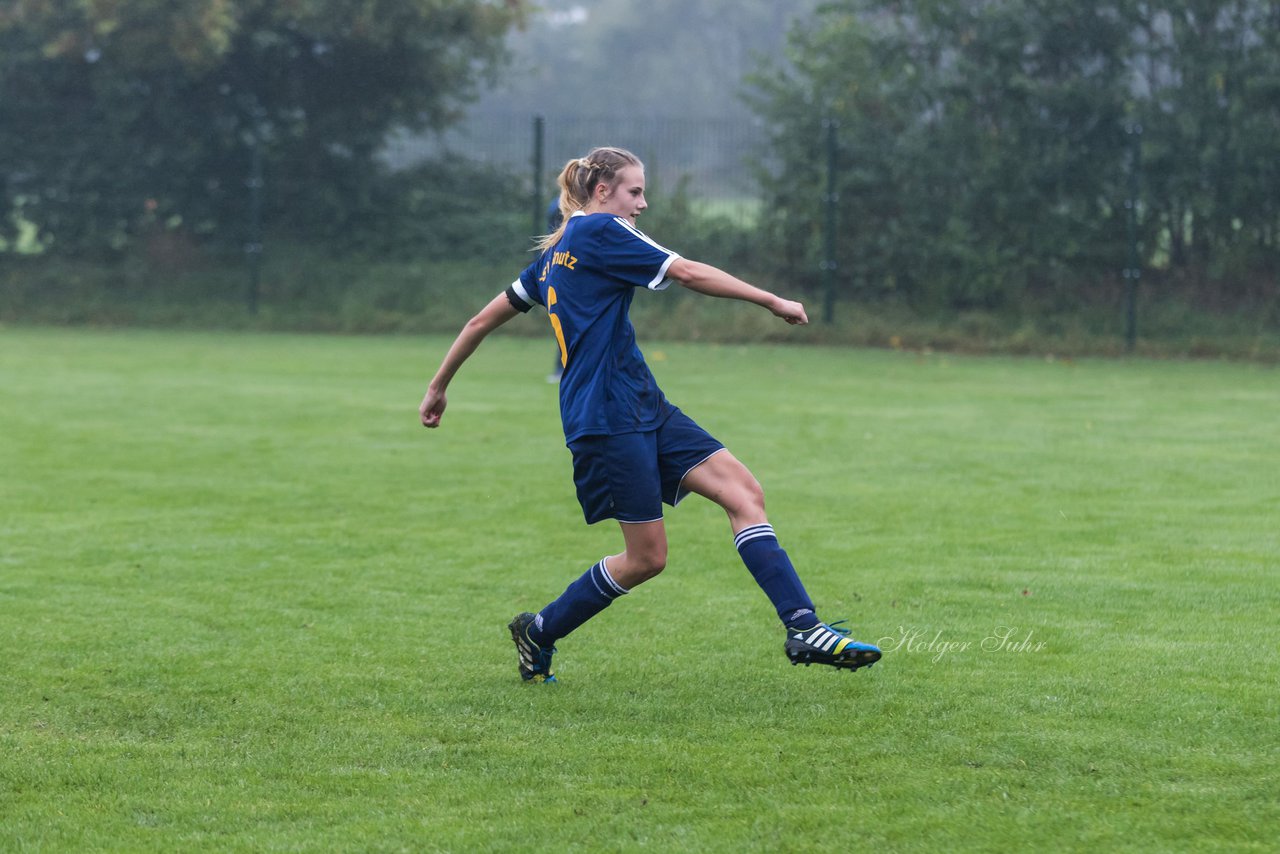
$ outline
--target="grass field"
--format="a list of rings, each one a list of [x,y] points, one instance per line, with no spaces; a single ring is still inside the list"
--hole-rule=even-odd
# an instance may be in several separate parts
[[[832,349],[648,344],[646,354],[669,396],[726,442],[766,485],[772,521],[828,620],[849,617],[859,638],[882,642],[885,660],[858,674],[789,667],[770,606],[737,560],[724,517],[698,498],[669,513],[670,568],[560,644],[558,686],[522,685],[504,625],[517,610],[538,608],[619,541],[615,527],[582,525],[558,428],[548,341],[495,336],[459,374],[441,430],[423,431],[415,410],[447,339],[6,329],[0,344],[0,851],[31,851],[1274,851],[1280,832],[1280,381],[1275,368],[1217,363],[970,358]]]

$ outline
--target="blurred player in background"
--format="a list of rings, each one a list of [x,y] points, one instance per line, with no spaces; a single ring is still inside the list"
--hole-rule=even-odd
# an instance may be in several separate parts
[[[490,332],[537,305],[546,309],[556,339],[563,373],[558,393],[566,442],[572,454],[577,495],[588,524],[611,518],[620,522],[624,550],[599,560],[539,612],[520,613],[508,625],[517,648],[519,673],[527,681],[554,681],[554,645],[618,598],[665,569],[668,551],[662,504],[676,505],[689,492],[700,494],[726,510],[740,558],[771,601],[786,630],[785,651],[793,664],[825,664],[849,671],[875,663],[882,655],[877,647],[853,640],[845,630],[823,623],[766,516],[763,491],[751,472],[714,438],[664,398],[638,348],[628,310],[637,287],[661,292],[673,281],[701,294],[752,302],[791,324],[808,323],[803,305],[759,289],[715,267],[686,259],[652,241],[635,226],[646,207],[644,166],[630,151],[597,147],[585,157],[569,161],[558,178],[560,223],[539,242],[540,256],[515,281],[468,322],[450,348],[419,406],[421,422],[437,428],[446,407],[446,389],[459,368]]]

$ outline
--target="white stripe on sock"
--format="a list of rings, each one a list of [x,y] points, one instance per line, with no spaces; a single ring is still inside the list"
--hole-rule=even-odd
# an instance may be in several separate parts
[[[609,571],[607,564],[607,557],[602,559],[599,563],[604,577],[608,584],[616,591],[618,595],[623,595],[627,594],[631,591],[618,584]]]
[[[588,577],[593,585],[601,595],[609,599],[614,598],[602,587],[600,582],[597,579],[595,570],[598,565],[592,567],[592,570],[588,572]]]
[[[777,537],[771,525],[765,524],[761,525],[753,526],[741,530],[735,537],[735,547],[739,549],[747,542],[756,539],[766,537]]]

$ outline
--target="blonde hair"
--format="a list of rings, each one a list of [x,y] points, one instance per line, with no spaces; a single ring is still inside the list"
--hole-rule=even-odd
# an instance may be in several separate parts
[[[567,161],[557,180],[560,189],[559,206],[561,221],[555,231],[541,237],[536,243],[537,250],[542,251],[555,245],[563,235],[569,218],[574,212],[584,209],[591,200],[596,187],[602,183],[611,186],[616,180],[618,172],[629,166],[638,166],[643,168],[643,164],[636,155],[624,149],[613,147],[596,147],[585,156]]]

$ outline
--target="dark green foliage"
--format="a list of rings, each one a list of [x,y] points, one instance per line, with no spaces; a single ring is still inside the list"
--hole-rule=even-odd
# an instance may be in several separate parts
[[[756,235],[758,225],[752,221],[758,219],[728,203],[718,210],[700,204],[689,190],[689,179],[685,176],[669,191],[660,183],[650,182],[648,194],[650,206],[641,219],[642,228],[662,244],[686,257],[745,273],[763,266]]]
[[[1154,14],[1140,21],[1142,41],[1149,47],[1141,80],[1146,92],[1137,112],[1144,127],[1143,174],[1159,260],[1177,271],[1203,271],[1224,298],[1237,299],[1263,287],[1274,289],[1274,276],[1280,272],[1280,4],[1269,2],[1187,2],[1168,14]]]
[[[334,229],[329,248],[348,255],[399,259],[420,258],[483,261],[502,260],[533,246],[526,186],[504,171],[471,163],[458,155],[429,161],[402,172],[377,174],[369,182],[359,203],[337,210],[334,217],[316,227]]]
[[[1280,71],[1276,5],[1261,2],[1164,4],[1159,10],[1137,2],[1046,3],[1035,0],[996,3],[979,0],[845,0],[827,4],[810,24],[792,33],[791,69],[764,72],[755,77],[755,104],[770,123],[775,167],[766,181],[770,203],[790,214],[766,222],[777,259],[791,267],[818,269],[823,211],[818,199],[826,174],[823,119],[838,122],[840,267],[846,288],[863,298],[900,298],[917,305],[992,309],[1020,299],[1029,291],[1064,296],[1121,270],[1128,250],[1125,221],[1131,171],[1137,163],[1142,265],[1205,279],[1230,275],[1237,284],[1275,272],[1280,194]],[[1137,161],[1128,128],[1143,126]]]
[[[261,152],[268,191],[263,196],[266,220],[277,227],[326,239],[345,230],[369,205],[381,169],[374,157],[391,127],[440,127],[502,58],[501,38],[516,16],[510,8],[472,0],[382,0],[368,4],[339,0],[300,0],[286,4],[255,0],[131,0],[110,4],[50,4],[21,0],[0,13],[0,222],[13,230],[12,209],[39,226],[41,240],[54,251],[81,253],[121,249],[142,232],[160,227],[236,245],[246,239],[247,182],[254,150]]]

